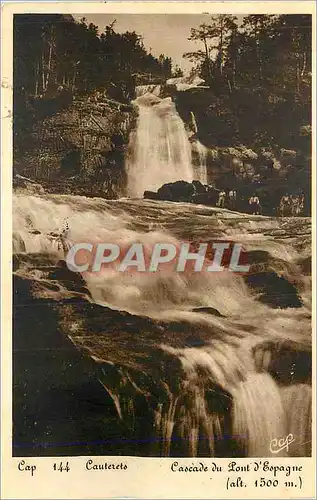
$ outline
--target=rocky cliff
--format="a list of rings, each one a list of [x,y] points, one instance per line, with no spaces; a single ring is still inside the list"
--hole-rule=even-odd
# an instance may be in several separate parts
[[[21,132],[21,126],[16,139],[14,161],[15,171],[32,179],[38,179],[48,192],[69,192],[75,194],[84,194],[88,196],[101,196],[113,198],[121,194],[125,183],[124,162],[125,150],[128,140],[130,130],[133,125],[135,116],[132,106],[120,103],[98,93],[92,96],[75,99],[63,106],[58,106],[57,99],[43,99],[33,103],[31,107],[25,109],[24,120],[30,125]]]
[[[259,195],[266,206],[266,212],[272,214],[276,212],[282,196],[287,193],[297,196],[305,194],[305,205],[303,213],[309,216],[310,210],[311,163],[310,149],[311,139],[311,126],[298,126],[298,133],[293,141],[283,139],[283,133],[278,144],[256,135],[253,130],[241,130],[241,123],[247,128],[247,121],[237,113],[229,112],[221,97],[217,96],[212,88],[205,85],[203,81],[188,80],[186,84],[183,78],[172,81],[164,89],[165,95],[170,95],[175,102],[177,110],[186,125],[192,146],[193,161],[200,160],[203,153],[207,172],[207,182],[220,189],[235,189],[239,191],[241,196],[247,198],[255,192]]]

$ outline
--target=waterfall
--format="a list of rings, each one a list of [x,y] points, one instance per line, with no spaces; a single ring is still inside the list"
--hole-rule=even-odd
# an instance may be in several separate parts
[[[192,144],[192,148],[196,155],[196,160],[194,168],[194,178],[198,180],[203,184],[207,184],[207,149],[199,140],[195,140]]]
[[[147,93],[151,93],[157,96],[160,96],[161,90],[161,85],[151,84],[147,84],[149,85],[141,85],[136,87],[136,96],[137,98]]]
[[[197,134],[198,130],[197,121],[196,123],[196,118],[193,112],[191,110],[190,114],[191,118],[191,123],[194,133]]]
[[[129,149],[130,153],[127,159],[126,168],[128,180],[127,191],[128,195],[134,197],[142,197],[145,190],[155,191],[165,183],[183,180],[190,182],[193,180],[193,171],[191,159],[191,150],[184,124],[178,114],[170,97],[162,99],[152,93],[147,92],[134,101],[139,113],[136,131],[131,136]]]
[[[194,163],[194,178],[199,181],[203,184],[207,184],[207,148],[196,138],[191,141],[192,145],[192,151],[194,158],[193,165]],[[195,115],[192,110],[190,113],[191,121],[191,127],[193,132],[196,137],[198,132],[198,127]]]
[[[145,190],[155,191],[164,184],[181,180],[189,182],[197,179],[206,184],[206,156],[203,145],[197,146],[199,165],[194,168],[192,157],[192,149],[184,123],[178,114],[171,98],[159,98],[161,90],[160,85],[144,85],[136,88],[137,98],[132,102],[138,109],[138,120],[136,129],[131,133],[128,154],[126,160],[127,184],[127,195],[133,197],[142,197]]]

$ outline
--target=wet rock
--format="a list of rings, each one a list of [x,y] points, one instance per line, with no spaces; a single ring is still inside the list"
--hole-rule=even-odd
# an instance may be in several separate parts
[[[185,181],[176,181],[176,182],[164,184],[163,186],[158,189],[157,193],[160,200],[175,201],[185,201],[189,202],[195,193],[195,188],[193,184]]]
[[[55,269],[58,261],[58,257],[44,252],[43,253],[39,252],[40,253],[32,253],[28,254],[24,253],[17,253],[13,255],[13,271],[16,271],[26,269],[40,269],[44,268],[47,272],[51,269]]]
[[[299,259],[297,263],[304,275],[306,275],[311,276],[312,272],[312,261],[311,257],[306,257],[306,258]]]
[[[45,192],[44,188],[41,184],[34,181],[25,177],[24,177],[17,174],[14,176],[13,183],[13,187],[16,192],[33,195],[41,195],[45,194]]]
[[[219,317],[226,317],[220,313],[217,309],[210,307],[198,307],[200,308],[196,308],[192,309],[193,312],[204,313],[212,315]]]
[[[185,346],[188,347],[201,347],[206,345],[206,342],[202,339],[199,337],[194,336],[190,336],[185,339]]]
[[[149,191],[144,191],[144,198],[149,199],[154,199],[179,202],[190,202],[200,204],[215,205],[218,199],[218,190],[203,184],[199,181],[192,181],[192,183],[184,181],[178,181],[165,184],[159,188],[157,192]]]
[[[215,189],[213,189],[209,187],[208,191],[206,192],[194,194],[191,201],[194,203],[198,204],[202,204],[211,206],[215,206],[218,200],[219,193],[220,192]]]
[[[74,291],[85,294],[90,297],[90,293],[86,285],[86,283],[81,274],[72,271],[68,269],[66,262],[61,259],[57,264],[55,268],[49,273],[48,278],[52,280],[55,280],[62,284],[69,290]]]
[[[198,194],[202,194],[206,193],[207,187],[207,186],[203,184],[199,181],[197,180],[193,180],[192,183],[193,187],[194,185],[195,193]]]
[[[145,192],[144,190],[144,196],[143,194],[144,199],[159,199],[159,196],[157,192],[153,192],[153,191],[146,190]]]
[[[116,413],[111,399],[98,381],[93,364],[88,357],[83,356],[67,336],[59,328],[59,316],[49,300],[35,299],[34,294],[36,288],[34,282],[15,276],[14,288],[13,375],[13,456],[35,456],[97,454],[111,453],[114,444],[105,441],[111,439],[108,428],[110,424],[113,434],[119,436],[122,431],[116,418]]]
[[[268,371],[279,384],[284,385],[303,383],[310,384],[312,372],[312,362],[311,349],[307,347],[307,350],[305,350],[295,342],[289,341],[268,341],[258,344],[253,350],[254,357],[257,371]]]
[[[259,294],[257,300],[274,308],[298,308],[302,307],[302,301],[295,285],[291,283],[285,278],[282,276],[278,276],[275,272],[271,271],[272,272],[261,272],[254,274],[244,276],[246,283],[255,291]]]
[[[161,322],[104,307],[90,302],[86,295],[71,291],[74,287],[74,280],[62,267],[49,271],[48,276],[55,279],[30,279],[15,275],[14,280],[14,344],[13,353],[14,375],[13,415],[14,429],[13,444],[15,456],[68,455],[123,455],[159,456],[162,451],[152,444],[158,439],[153,430],[153,410],[160,404],[169,404],[170,394],[178,391],[182,378],[182,370],[180,360],[162,349],[161,344],[177,347],[186,347],[206,343],[209,335],[204,328],[200,329],[184,322]],[[47,291],[59,276],[65,286],[64,299],[60,292],[47,298]]]

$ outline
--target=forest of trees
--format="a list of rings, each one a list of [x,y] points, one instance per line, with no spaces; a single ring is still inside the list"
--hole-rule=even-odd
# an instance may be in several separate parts
[[[119,34],[115,31],[116,19],[99,34],[97,26],[91,23],[89,25],[84,17],[78,24],[71,15],[50,14],[46,15],[36,14],[14,16],[14,71],[15,91],[16,95],[27,95],[35,98],[55,96],[59,87],[72,93],[87,94],[95,90],[106,90],[121,101],[126,102],[133,97],[135,84],[155,79],[163,80],[172,76],[172,59],[162,54],[157,58],[145,49],[141,36],[134,31]]]
[[[27,151],[38,149],[42,134],[31,134],[35,127],[40,128],[46,118],[53,116],[66,109],[75,101],[80,99],[88,103],[89,98],[99,93],[110,102],[117,102],[128,105],[135,96],[135,86],[155,81],[161,82],[172,76],[179,74],[177,65],[173,74],[171,58],[162,54],[155,58],[145,47],[141,36],[134,31],[128,31],[124,33],[116,33],[116,17],[101,33],[93,23],[88,24],[84,17],[79,23],[70,15],[54,14],[24,14],[14,16],[14,148],[15,161],[21,161]]]
[[[232,15],[218,15],[209,17],[210,22],[191,29],[189,39],[196,42],[197,50],[183,55],[193,62],[192,74],[201,76],[210,87],[210,93],[195,103],[195,113],[199,122],[204,124],[200,131],[202,141],[207,145],[232,145],[236,143],[273,146],[277,144],[293,149],[307,149],[311,120],[311,15],[249,15],[244,17],[242,22]],[[57,95],[66,101],[74,95],[88,95],[96,90],[106,91],[108,96],[121,102],[128,102],[134,97],[135,85],[154,81],[162,82],[168,78],[183,75],[179,67],[172,68],[172,59],[162,54],[157,58],[147,51],[140,36],[134,31],[122,33],[116,33],[116,19],[99,34],[97,25],[90,24],[84,19],[77,23],[71,15],[51,14],[15,15],[14,22],[14,93],[15,111],[20,114],[26,104],[38,99],[52,99]]]
[[[237,17],[230,15],[219,15],[210,17],[210,23],[201,25],[197,28],[192,28],[189,39],[196,42],[198,50],[183,55],[193,62],[193,72],[199,75],[210,85],[211,91],[208,103],[202,102],[200,122],[209,124],[204,131],[204,141],[211,144],[230,145],[237,143],[272,146],[277,144],[294,149],[305,147],[310,143],[304,138],[310,134],[311,112],[311,47],[312,25],[311,15],[247,15],[238,23]]]

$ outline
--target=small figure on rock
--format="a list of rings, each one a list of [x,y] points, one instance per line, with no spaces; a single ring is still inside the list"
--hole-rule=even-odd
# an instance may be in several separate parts
[[[229,208],[233,210],[235,209],[236,205],[237,195],[236,190],[232,189],[229,192]]]
[[[255,194],[252,195],[249,200],[250,210],[253,215],[259,215],[261,212],[261,208],[260,201],[257,195]]]
[[[226,197],[226,192],[223,190],[221,190],[219,194],[218,203],[217,202],[218,207],[224,208],[225,207]]]

